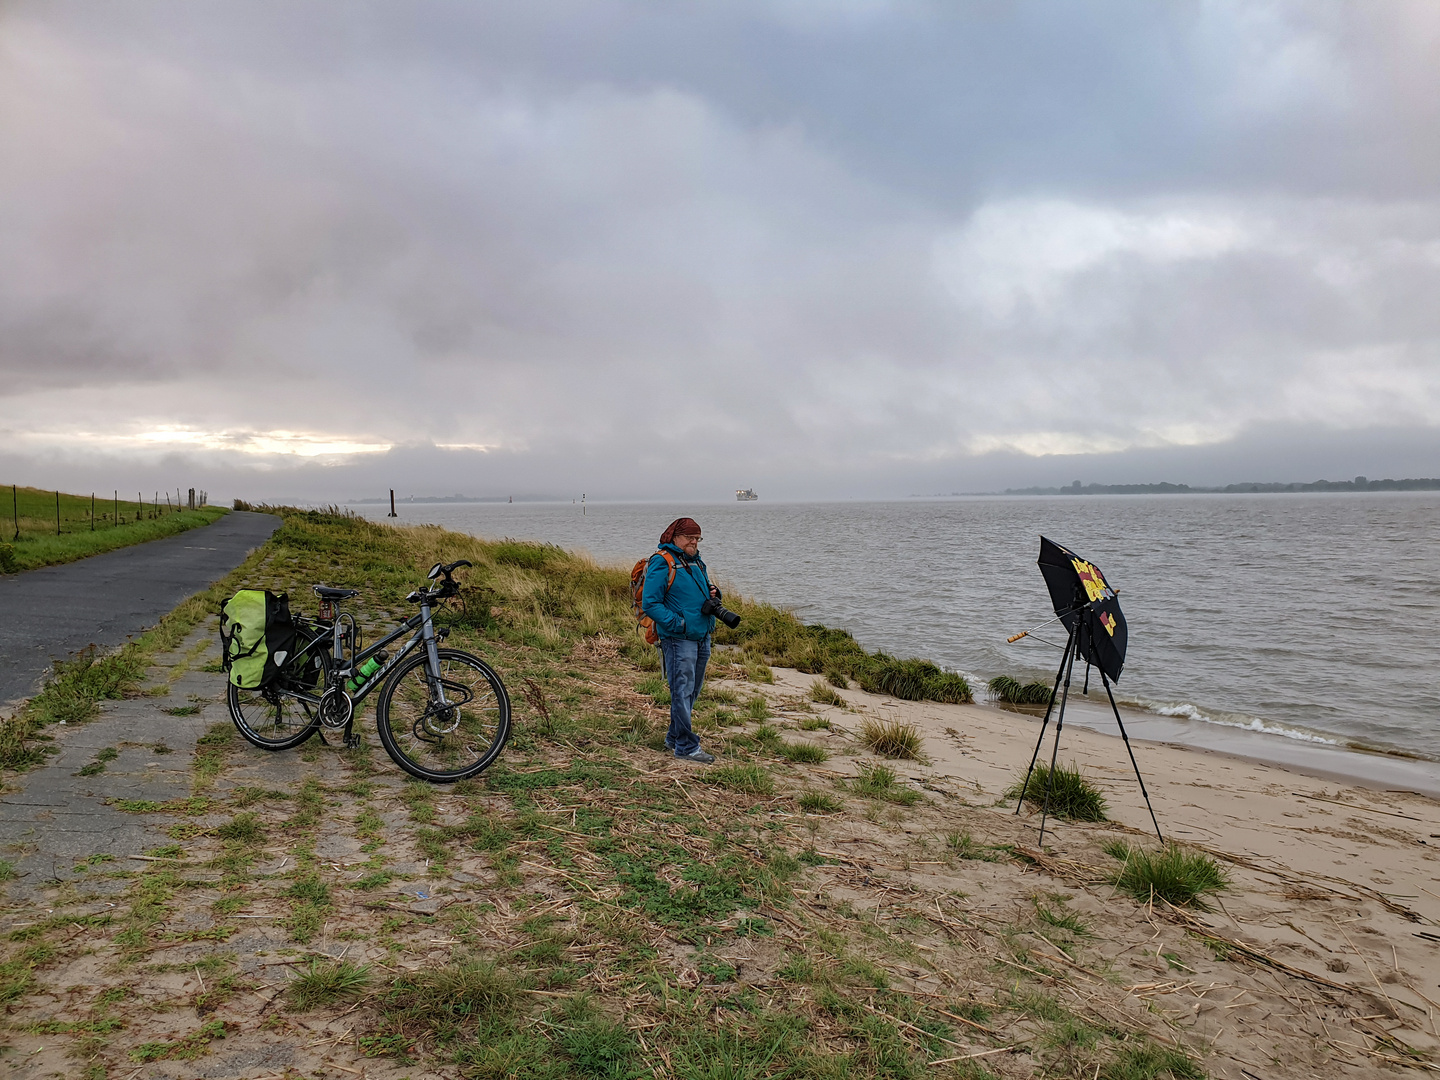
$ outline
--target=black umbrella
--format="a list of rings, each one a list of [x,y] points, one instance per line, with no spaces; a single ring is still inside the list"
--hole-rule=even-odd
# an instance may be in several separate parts
[[[1078,655],[1101,670],[1113,682],[1118,682],[1125,659],[1128,636],[1127,625],[1116,594],[1098,567],[1066,548],[1042,536],[1038,564],[1047,585],[1055,612],[1069,633],[1075,634]]]

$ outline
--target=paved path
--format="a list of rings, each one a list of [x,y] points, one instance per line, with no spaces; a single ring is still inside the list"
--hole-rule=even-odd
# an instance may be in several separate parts
[[[281,525],[278,516],[233,511],[213,523],[172,536],[94,556],[79,561],[0,578],[0,704],[30,696],[53,663],[89,645],[113,647],[156,622],[180,602],[227,574]]]

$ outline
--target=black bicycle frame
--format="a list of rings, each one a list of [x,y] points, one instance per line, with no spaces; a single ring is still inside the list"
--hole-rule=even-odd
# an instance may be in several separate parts
[[[399,651],[368,677],[356,691],[348,692],[352,702],[359,703],[374,689],[382,684],[386,676],[419,645],[425,645],[430,663],[428,674],[439,671],[437,636],[433,627],[430,604],[424,602],[419,613],[410,617],[381,639],[359,653],[352,655],[349,665],[343,667],[343,634],[338,617],[319,635],[297,652],[296,656],[306,654],[313,647],[329,640],[333,647],[332,657],[337,663],[331,674],[331,686],[340,685],[354,676],[364,662],[410,631],[415,631],[411,638]],[[319,704],[320,695],[297,692],[294,696],[314,704]]]

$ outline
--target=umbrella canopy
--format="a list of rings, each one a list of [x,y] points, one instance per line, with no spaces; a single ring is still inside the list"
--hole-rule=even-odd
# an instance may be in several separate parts
[[[1076,634],[1078,655],[1101,670],[1112,682],[1118,682],[1125,659],[1128,636],[1127,625],[1115,592],[1109,585],[1099,568],[1066,548],[1042,536],[1038,564],[1047,584],[1055,611],[1068,631]]]

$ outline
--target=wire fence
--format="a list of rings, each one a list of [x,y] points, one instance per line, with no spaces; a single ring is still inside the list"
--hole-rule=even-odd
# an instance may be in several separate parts
[[[3,488],[0,488],[0,513],[8,509],[9,528],[0,530],[0,539],[15,542],[86,532],[95,532],[157,519],[187,510],[196,510],[208,505],[208,493],[194,488],[135,493],[134,501],[118,490],[80,495],[11,484],[11,500],[3,500]]]

